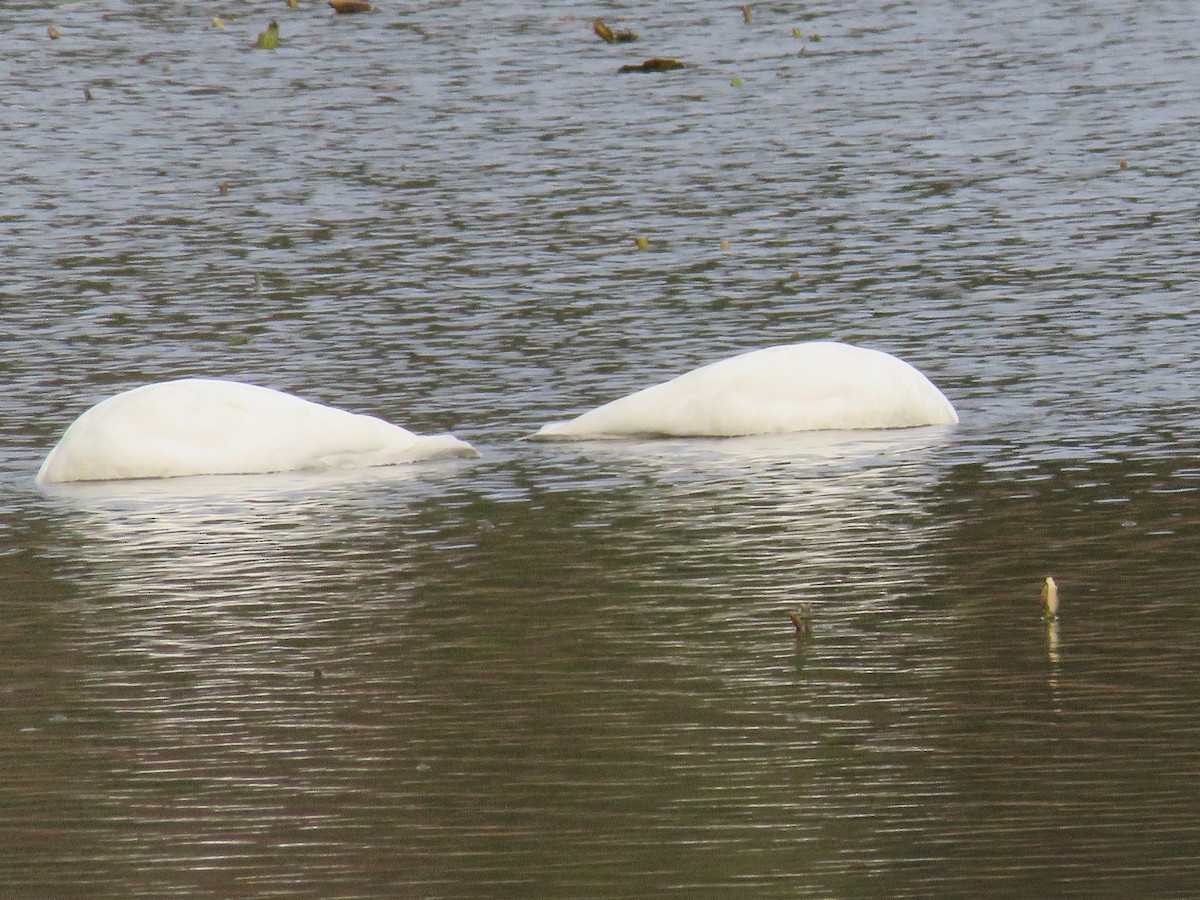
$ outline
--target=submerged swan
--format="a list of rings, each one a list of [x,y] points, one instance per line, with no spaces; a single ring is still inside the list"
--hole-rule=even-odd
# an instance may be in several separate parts
[[[761,349],[720,361],[604,405],[568,421],[548,424],[530,437],[536,441],[635,436],[733,436],[819,430],[874,429],[957,423],[958,417],[951,403],[926,377],[910,365],[886,353],[835,342],[812,342]]]
[[[450,435],[420,436],[375,417],[324,406],[268,388],[231,381],[195,378],[150,384],[110,397],[85,412],[66,431],[38,471],[37,483],[278,472],[305,469],[354,468],[396,464],[436,458],[479,455],[470,445]]]

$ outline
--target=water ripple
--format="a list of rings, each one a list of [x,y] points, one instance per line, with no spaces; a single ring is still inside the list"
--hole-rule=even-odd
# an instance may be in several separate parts
[[[1196,632],[1192,619],[1198,479],[1194,219],[1194,43],[1183,7],[819,3],[801,10],[652,4],[605,14],[643,37],[634,47],[598,42],[588,16],[503,3],[384,4],[370,16],[335,16],[319,4],[279,10],[13,1],[0,9],[6,166],[0,177],[2,431],[0,725],[9,749],[0,804],[8,856],[0,883],[13,894],[329,896],[842,896],[1195,894]],[[36,491],[30,483],[43,453],[86,406],[129,386],[190,373],[245,378],[431,431],[454,430],[485,450],[481,461],[366,474],[209,480]],[[961,425],[893,434],[538,446],[515,441],[541,425],[742,349],[812,338],[842,339],[894,352],[926,371],[959,408]],[[670,54],[692,65],[665,77],[617,76],[620,64]],[[1038,588],[1046,573],[1059,579],[1064,617],[1051,627],[1038,620]],[[787,613],[811,601],[813,636],[797,639]],[[282,24],[279,51],[252,48],[271,15]]]

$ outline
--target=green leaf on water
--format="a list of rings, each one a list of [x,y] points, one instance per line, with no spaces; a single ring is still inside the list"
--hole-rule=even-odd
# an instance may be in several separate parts
[[[267,29],[258,35],[256,46],[261,49],[277,49],[279,42],[279,24],[275,21],[271,21]]]

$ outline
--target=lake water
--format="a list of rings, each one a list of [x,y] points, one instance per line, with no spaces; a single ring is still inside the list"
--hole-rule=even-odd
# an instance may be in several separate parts
[[[624,897],[1196,896],[1200,891],[1200,563],[1200,258],[1196,9],[1187,3],[761,3],[748,24],[735,4],[381,3],[372,15],[336,16],[319,2],[5,2],[0,9],[0,372],[0,843],[0,892],[7,896]],[[482,459],[375,471],[35,489],[39,461],[75,415],[119,389],[186,374],[241,378],[475,443]],[[759,439],[539,445],[518,440],[541,425],[738,351],[808,339],[838,339],[892,352],[919,367],[953,400],[963,421],[955,428]],[[1040,621],[1040,587],[1049,573],[1061,587],[1062,621]],[[595,14],[643,39],[609,47],[591,33]],[[691,64],[662,75],[615,73],[652,55]],[[810,600],[815,633],[798,644],[787,615]],[[252,47],[272,17],[284,38],[275,52]]]

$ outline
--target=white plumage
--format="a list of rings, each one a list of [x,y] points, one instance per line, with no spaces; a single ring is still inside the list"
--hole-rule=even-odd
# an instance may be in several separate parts
[[[38,470],[37,483],[277,472],[305,469],[360,468],[447,457],[479,455],[470,445],[450,435],[421,436],[372,416],[351,413],[264,387],[231,381],[194,378],[151,384],[110,397],[85,412],[69,428]]]
[[[604,405],[568,421],[548,424],[532,435],[532,439],[554,440],[640,436],[732,436],[818,430],[880,429],[956,423],[959,419],[951,403],[926,377],[910,365],[886,353],[835,342],[812,342],[761,349],[717,362]]]

